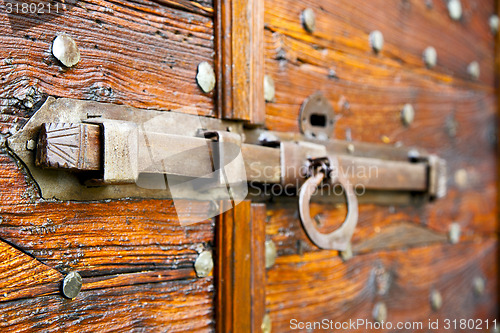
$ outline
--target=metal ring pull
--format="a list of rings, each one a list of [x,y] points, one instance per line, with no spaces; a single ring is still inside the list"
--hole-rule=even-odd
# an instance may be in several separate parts
[[[329,164],[326,168],[324,162],[321,162],[321,166],[316,174],[311,175],[301,187],[299,195],[299,214],[304,228],[308,236],[315,245],[322,249],[337,250],[343,251],[347,249],[356,226],[358,218],[358,202],[352,185],[341,176],[338,168],[339,164],[337,158],[328,158]],[[340,184],[344,189],[348,213],[345,220],[341,226],[333,232],[326,234],[319,232],[310,216],[310,200],[317,187],[327,178],[331,185]],[[332,171],[337,167],[337,172]]]

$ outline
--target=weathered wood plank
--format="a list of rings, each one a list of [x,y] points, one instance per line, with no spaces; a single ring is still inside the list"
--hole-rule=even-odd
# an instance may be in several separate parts
[[[266,289],[266,306],[272,318],[273,331],[290,331],[292,318],[303,322],[327,319],[336,322],[363,319],[373,323],[373,307],[378,302],[384,302],[388,310],[387,320],[393,323],[418,321],[425,325],[429,320],[458,319],[465,318],[494,320],[497,314],[497,290],[496,239],[486,239],[481,243],[469,242],[457,245],[437,245],[401,251],[382,252],[355,257],[344,263],[330,251],[278,257],[275,265],[267,274],[268,282]],[[443,304],[441,309],[433,312],[429,299],[432,290],[437,290],[442,294]],[[486,289],[482,295],[476,295],[472,280],[477,277],[484,277]],[[362,332],[371,331],[361,327],[348,332]],[[436,332],[446,332],[441,326]],[[418,332],[427,332],[424,325],[424,330],[414,330]],[[392,332],[393,330],[379,330],[383,332]],[[304,329],[296,331],[308,331]]]
[[[0,101],[2,114],[12,114],[15,120],[19,117],[23,118],[30,114],[32,106],[45,95],[83,99],[130,105],[142,108],[152,108],[206,115],[214,115],[213,94],[203,94],[195,79],[198,63],[205,61],[212,63],[212,53],[214,53],[212,11],[210,2],[204,1],[199,2],[179,0],[158,2],[152,1],[133,2],[96,0],[92,1],[81,1],[57,13],[29,16],[22,14],[7,14],[3,3],[0,13],[0,26],[2,46],[0,53]],[[56,35],[66,33],[72,36],[80,49],[81,61],[73,68],[64,68],[51,53],[51,44]],[[4,126],[0,132],[6,133],[10,130]]]
[[[217,96],[218,109],[220,117],[245,120],[252,124],[262,124],[265,119],[265,113],[263,92],[264,68],[264,55],[262,51],[264,47],[264,0],[217,0],[216,5],[216,25],[217,75],[218,79]]]
[[[245,201],[237,205],[234,209],[223,214],[218,220],[216,245],[217,261],[216,275],[217,283],[216,317],[217,321],[217,332],[261,332],[261,325],[265,310],[265,230],[264,225],[265,205],[251,205],[250,201]]]
[[[190,279],[182,281],[173,281],[132,285],[133,286],[109,287],[97,290],[83,291],[73,300],[66,299],[61,296],[47,296],[22,299],[15,301],[0,303],[0,327],[11,332],[26,332],[34,330],[48,332],[68,331],[83,328],[87,331],[109,332],[114,331],[142,331],[146,330],[176,332],[213,332],[214,328],[213,299],[213,284],[212,277],[201,279]]]

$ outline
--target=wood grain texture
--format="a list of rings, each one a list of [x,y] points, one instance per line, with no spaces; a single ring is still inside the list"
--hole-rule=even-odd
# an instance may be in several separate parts
[[[91,0],[74,2],[65,6],[57,13],[39,15],[7,14],[4,2],[0,6],[0,27],[2,47],[0,54],[0,94],[2,123],[13,121],[18,127],[31,112],[32,107],[45,95],[83,99],[122,104],[143,108],[151,108],[214,116],[213,94],[203,94],[195,79],[198,64],[203,61],[213,62],[213,8],[210,1],[171,0],[167,1],[117,1]],[[55,37],[62,33],[70,34],[78,45],[82,60],[72,68],[64,68],[51,53],[51,44]],[[7,134],[11,126],[3,124],[0,131]]]
[[[265,206],[258,204],[253,205],[248,201],[244,201],[231,210],[220,216],[218,220],[216,245],[217,253],[216,275],[217,283],[216,317],[217,325],[217,332],[261,332],[262,319],[265,313],[265,230],[264,226],[265,212]]]
[[[34,258],[4,242],[0,241],[0,302],[21,298],[29,298],[49,294],[54,294],[59,292],[60,287],[63,277],[61,273],[43,264]]]
[[[77,330],[97,332],[128,331],[209,332],[214,331],[213,306],[213,282],[211,278],[140,284],[83,291],[73,300],[65,299],[61,296],[46,296],[22,299],[16,301],[0,303],[1,320],[0,327],[11,332],[25,332],[34,331],[55,332]]]
[[[437,245],[406,250],[380,252],[356,257],[344,263],[330,251],[324,251],[299,255],[278,256],[275,266],[267,273],[266,304],[272,319],[273,331],[284,332],[291,330],[290,322],[293,318],[302,321],[319,321],[326,319],[336,322],[363,319],[373,322],[372,311],[376,302],[384,302],[388,310],[387,320],[393,323],[413,321],[427,323],[429,319],[434,320],[469,318],[487,319],[492,320],[496,318],[497,304],[496,294],[497,288],[496,239],[486,239],[480,242],[468,242],[457,245]],[[431,290],[437,290],[442,294],[443,306],[439,311],[432,311],[429,299]],[[478,276],[486,280],[486,289],[483,295],[475,295],[471,282]],[[340,332],[362,332],[371,331],[361,328],[357,330],[334,330]],[[407,330],[413,332],[427,332],[425,325],[423,330]],[[435,332],[446,332],[442,327]],[[385,332],[394,332],[394,330],[379,330]],[[306,329],[299,329],[298,332],[306,332]]]
[[[262,51],[264,47],[263,33],[264,29],[264,0],[218,0],[215,2],[216,12],[215,18],[216,26],[217,69],[218,84],[217,93],[218,108],[220,117],[244,120],[252,124],[263,124],[265,117],[263,90],[264,70],[264,55]]]

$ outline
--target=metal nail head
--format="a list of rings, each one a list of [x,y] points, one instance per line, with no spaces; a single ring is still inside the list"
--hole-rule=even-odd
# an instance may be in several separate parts
[[[265,243],[265,265],[266,269],[271,268],[275,263],[275,262],[277,255],[277,250],[275,245],[273,241],[268,239]]]
[[[495,15],[490,16],[489,21],[489,25],[491,30],[493,34],[496,34],[498,32],[500,20],[498,16],[499,15],[493,14]]]
[[[435,311],[439,310],[442,306],[443,301],[440,292],[436,290],[433,290],[431,293],[430,298],[431,306],[434,311]]]
[[[80,60],[80,53],[78,47],[76,43],[71,36],[65,34],[61,34],[54,39],[52,46],[52,53],[64,66],[69,67],[75,66]]]
[[[380,52],[382,50],[384,43],[384,38],[382,32],[378,31],[380,30],[374,30],[376,31],[372,31],[369,36],[369,41],[372,48],[376,53]]]
[[[467,187],[468,181],[468,175],[466,170],[464,169],[460,169],[456,171],[454,175],[454,180],[457,186],[461,189],[463,189]]]
[[[273,102],[275,99],[275,84],[273,78],[269,75],[265,75],[264,78],[264,98],[266,102]]]
[[[435,48],[431,46],[429,46],[424,50],[423,55],[424,62],[428,68],[432,68],[436,66],[437,62],[437,52]]]
[[[454,20],[457,21],[461,19],[462,15],[462,6],[460,0],[449,0],[447,5],[450,17]]]
[[[206,277],[209,275],[212,270],[214,265],[212,255],[213,254],[209,251],[203,251],[198,257],[196,260],[194,265],[197,276],[201,278]]]
[[[375,304],[372,314],[374,320],[380,323],[387,320],[388,312],[386,305],[383,302],[379,302]]]
[[[63,281],[62,291],[64,296],[70,299],[72,299],[76,297],[79,293],[82,287],[82,279],[79,273],[77,272],[71,272],[67,275],[66,275]]]
[[[473,281],[473,285],[474,293],[478,296],[480,296],[484,294],[486,286],[485,280],[482,277],[476,276]]]
[[[403,107],[402,111],[401,109],[401,119],[404,125],[407,126],[411,125],[414,120],[415,114],[415,112],[413,106],[410,104],[405,104]]]
[[[310,8],[306,8],[306,9],[302,11],[301,16],[302,25],[307,32],[312,33],[315,31],[316,27],[316,20],[314,11]]]
[[[198,71],[196,77],[197,82],[200,87],[205,93],[209,93],[214,89],[216,81],[215,77],[215,73],[213,67],[207,62],[201,62],[198,66]]]
[[[271,319],[269,315],[270,314],[265,314],[262,321],[261,327],[261,331],[264,333],[271,333],[272,328],[272,324]]]
[[[461,228],[459,224],[457,223],[452,223],[449,228],[449,240],[451,244],[455,244],[459,243],[461,234]]]

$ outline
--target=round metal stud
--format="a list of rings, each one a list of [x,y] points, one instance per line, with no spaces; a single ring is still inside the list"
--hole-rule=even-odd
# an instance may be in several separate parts
[[[347,152],[351,154],[353,154],[355,152],[355,148],[354,144],[348,144],[346,148]]]
[[[443,301],[440,292],[436,290],[434,290],[431,292],[430,299],[431,306],[434,311],[438,311],[442,306]]]
[[[265,263],[266,269],[271,268],[275,263],[275,262],[277,255],[277,250],[275,245],[273,241],[268,239],[265,243]]]
[[[77,272],[71,272],[67,275],[66,275],[63,281],[62,291],[64,296],[70,299],[72,299],[76,297],[79,293],[82,287],[82,279],[79,273]]]
[[[209,93],[214,89],[216,81],[215,78],[215,73],[213,67],[207,62],[201,62],[198,66],[198,71],[196,77],[197,82],[200,87],[205,93]]]
[[[449,0],[447,5],[450,17],[454,20],[457,21],[461,19],[462,15],[462,6],[460,0]]]
[[[63,65],[67,67],[71,67],[77,64],[80,60],[80,53],[75,41],[74,42],[73,38],[66,34],[61,34],[54,39],[52,46],[52,53]]]
[[[489,25],[491,30],[493,34],[495,34],[497,33],[499,28],[500,20],[498,16],[499,15],[493,14],[489,19]]]
[[[387,320],[388,312],[386,305],[382,302],[379,302],[375,304],[372,314],[374,319],[374,320],[380,323]]]
[[[478,62],[476,61],[474,61],[470,63],[467,68],[467,71],[471,78],[475,80],[479,79],[480,73],[480,66]]]
[[[484,294],[486,286],[485,280],[482,277],[476,276],[473,281],[473,285],[474,293],[478,296],[480,296]]]
[[[459,224],[457,223],[452,223],[449,228],[449,235],[448,233],[449,240],[451,244],[455,244],[459,243],[461,234],[461,228]]]
[[[209,251],[202,251],[196,260],[194,265],[197,276],[201,278],[206,277],[209,275],[212,270],[214,265],[212,255],[213,254]]]
[[[436,66],[437,62],[437,52],[435,48],[431,46],[430,46],[426,48],[423,53],[423,58],[424,62],[428,68],[432,68]]]
[[[269,314],[265,314],[262,321],[261,328],[262,333],[271,333],[272,329],[272,323]]]
[[[379,53],[383,48],[384,42],[384,38],[382,32],[375,30],[376,31],[372,31],[369,36],[369,41],[372,48],[376,53]]]
[[[404,125],[407,126],[411,125],[414,120],[415,114],[415,112],[413,106],[410,104],[405,104],[403,107],[402,111],[401,109],[401,119]]]
[[[265,74],[264,79],[264,97],[266,102],[273,102],[275,99],[275,85],[274,81],[271,76]]]
[[[304,28],[307,32],[312,33],[315,31],[316,27],[316,20],[314,11],[310,8],[306,8],[308,9],[303,10],[301,14],[301,18],[302,24]]]
[[[454,180],[457,186],[461,189],[463,189],[467,187],[468,181],[468,175],[466,170],[464,169],[460,169],[456,171],[454,175]]]

